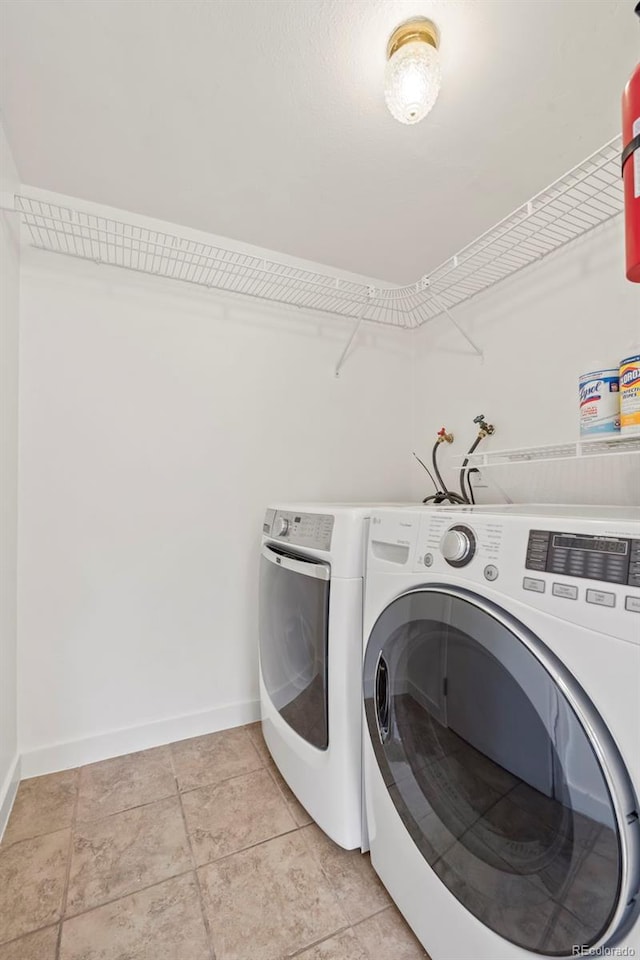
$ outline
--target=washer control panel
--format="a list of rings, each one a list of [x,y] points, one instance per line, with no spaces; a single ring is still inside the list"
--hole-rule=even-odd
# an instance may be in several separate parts
[[[488,507],[424,507],[413,510],[384,508],[372,512],[367,562],[367,577],[397,573],[407,576],[406,584],[456,584],[501,603],[524,604],[522,616],[528,617],[526,610],[537,610],[582,628],[640,644],[640,517],[603,508],[601,517],[596,509],[576,507],[576,515],[561,516],[561,508],[550,505],[548,515],[533,507],[509,505],[491,512]]]
[[[265,535],[284,542],[313,549],[330,551],[335,517],[327,514],[299,513],[289,511],[268,509],[266,513],[262,531]]]
[[[568,576],[636,587],[640,587],[640,540],[623,538],[532,529],[529,533],[525,565],[527,570],[550,573],[560,576]]]
[[[458,521],[452,513],[431,508],[423,517],[417,544],[417,558],[420,565],[428,567],[445,563],[444,569],[455,568],[483,569],[487,565],[492,568],[487,579],[491,579],[493,572],[499,568],[501,557],[504,526],[500,519],[462,515]]]

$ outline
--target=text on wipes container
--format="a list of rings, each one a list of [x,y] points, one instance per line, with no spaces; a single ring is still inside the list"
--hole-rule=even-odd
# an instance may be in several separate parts
[[[592,401],[601,399],[601,393],[603,384],[603,380],[598,380],[581,387],[579,393],[580,404],[581,406]]]

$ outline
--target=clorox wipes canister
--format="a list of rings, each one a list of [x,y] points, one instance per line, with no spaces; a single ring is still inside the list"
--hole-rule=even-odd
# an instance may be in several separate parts
[[[621,360],[619,372],[621,433],[629,434],[640,434],[640,349],[635,349],[631,355]]]
[[[580,437],[586,437],[620,432],[619,370],[617,366],[607,367],[597,367],[595,364],[593,369],[579,377],[579,395]]]

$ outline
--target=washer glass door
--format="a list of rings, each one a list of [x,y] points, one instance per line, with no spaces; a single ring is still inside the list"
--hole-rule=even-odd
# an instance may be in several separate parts
[[[570,675],[543,646],[525,627],[470,591],[435,586],[406,594],[391,603],[376,622],[366,650],[364,690],[366,718],[374,752],[389,794],[412,839],[442,882],[470,912],[500,936],[538,955],[572,956],[575,948],[604,942],[619,925],[629,895],[622,830],[628,830],[616,809],[597,751],[605,748],[614,764],[622,761],[606,730],[598,746],[570,700],[575,692],[593,712],[593,707]],[[627,773],[622,770],[626,806],[634,795]]]

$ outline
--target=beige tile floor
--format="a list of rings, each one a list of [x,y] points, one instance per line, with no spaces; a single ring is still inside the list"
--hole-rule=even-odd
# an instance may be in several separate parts
[[[0,960],[279,960],[288,956],[308,960],[412,960],[427,957],[377,879],[367,855],[341,850],[318,829],[287,787],[270,758],[257,724],[185,741],[22,782],[0,850]]]

